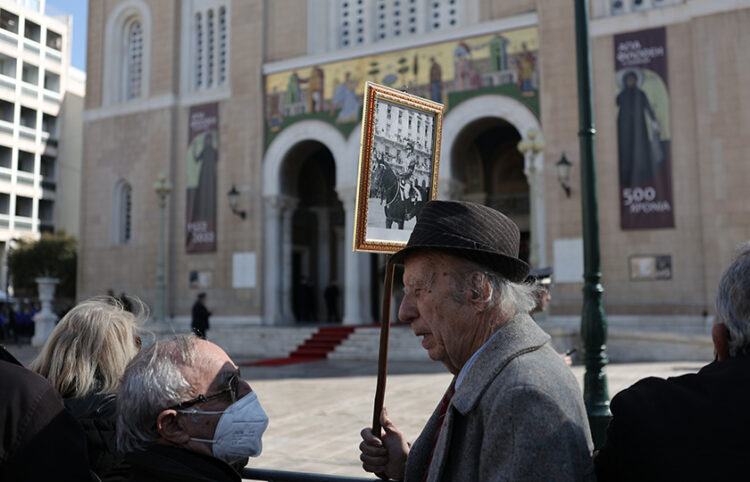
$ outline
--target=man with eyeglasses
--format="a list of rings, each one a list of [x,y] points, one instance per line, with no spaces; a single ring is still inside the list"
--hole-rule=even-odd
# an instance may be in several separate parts
[[[251,387],[240,376],[239,370],[225,352],[215,344],[191,335],[182,335],[169,340],[158,341],[142,349],[127,367],[118,396],[117,419],[117,437],[118,449],[127,454],[126,458],[132,465],[130,480],[145,481],[179,480],[184,481],[241,481],[239,472],[250,456],[258,456],[262,449],[261,437],[268,424],[268,419]]]

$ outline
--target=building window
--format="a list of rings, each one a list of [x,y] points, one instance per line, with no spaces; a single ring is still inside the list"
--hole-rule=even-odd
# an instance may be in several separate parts
[[[229,16],[226,6],[212,7],[194,11],[191,17],[193,19],[191,30],[192,34],[191,51],[191,76],[193,80],[193,90],[201,90],[214,88],[226,84],[228,76],[228,57],[229,27],[228,22]]]
[[[198,90],[202,88],[203,84],[203,71],[202,67],[203,63],[203,52],[204,48],[203,41],[203,25],[201,12],[195,14],[195,64],[196,68],[194,69],[195,75],[195,89]]]
[[[102,88],[102,105],[112,105],[149,96],[150,57],[151,47],[150,35],[152,30],[152,24],[149,6],[142,0],[124,0],[116,6],[110,14],[105,25]]]
[[[40,199],[38,203],[39,231],[42,232],[47,232],[51,233],[54,232],[54,201],[44,199]]]
[[[117,244],[126,244],[130,242],[132,233],[132,188],[129,183],[120,180],[115,189],[113,224],[113,241]]]
[[[1,74],[14,80],[15,82],[16,74],[16,70],[17,60],[14,58],[4,54],[0,54],[0,74]]]
[[[19,19],[18,16],[6,10],[0,10],[0,28],[12,33],[17,34],[18,32],[18,23]]]
[[[141,96],[141,91],[143,67],[143,31],[140,19],[134,19],[127,25],[125,43],[125,61],[126,65],[125,70],[125,92],[124,96],[125,100],[129,100],[137,98]]]
[[[16,216],[25,217],[29,218],[32,217],[33,209],[33,199],[28,197],[20,196],[16,196],[16,200],[15,213]]]
[[[218,84],[222,85],[226,83],[227,51],[227,45],[228,41],[227,34],[227,21],[226,8],[222,6],[219,10],[219,43],[218,47],[219,63],[218,67],[219,73]]]
[[[22,67],[22,81],[31,84],[35,86],[38,85],[39,73],[39,68],[35,65],[23,62]]]
[[[41,34],[41,29],[39,25],[27,19],[25,20],[24,37],[35,42],[40,42]]]
[[[206,53],[207,63],[206,67],[207,81],[207,87],[213,87],[214,83],[215,51],[214,53],[215,45],[214,11],[211,8],[207,13],[206,17],[207,23],[207,49]]]
[[[593,10],[595,18],[633,13],[678,4],[684,3],[686,0],[596,0],[593,4]]]
[[[11,169],[12,167],[12,148],[7,146],[0,146],[0,167]]]
[[[10,195],[7,193],[0,193],[0,214],[8,215],[10,212]]]
[[[30,173],[33,173],[35,169],[35,156],[33,153],[20,150],[18,152],[18,170]]]
[[[337,23],[335,27],[338,33],[337,49],[399,38],[458,27],[466,24],[467,12],[475,2],[467,1],[462,3],[460,7],[456,6],[455,2],[443,0],[411,0],[407,2],[398,0],[372,0],[365,5],[347,0],[339,0],[335,3],[331,1],[331,8],[336,8],[336,13],[332,12]]]
[[[32,129],[36,129],[37,111],[33,109],[25,107],[21,107],[20,112],[20,124],[25,127]]]
[[[48,48],[60,51],[62,50],[62,36],[58,33],[51,30],[47,30],[46,45]]]
[[[60,75],[49,71],[45,71],[44,78],[44,89],[59,93],[60,91]]]
[[[57,117],[50,114],[43,113],[42,122],[42,130],[50,135],[51,138],[57,138]]]
[[[13,123],[14,121],[14,104],[10,102],[4,100],[0,100],[0,119],[6,122]]]

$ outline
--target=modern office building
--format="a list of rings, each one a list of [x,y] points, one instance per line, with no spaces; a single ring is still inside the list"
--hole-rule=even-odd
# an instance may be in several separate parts
[[[573,320],[580,311],[583,266],[578,111],[573,1],[553,0],[104,0],[90,3],[79,285],[80,297],[113,291],[137,294],[153,306],[157,298],[156,275],[159,263],[160,210],[154,184],[163,172],[173,185],[165,211],[167,315],[184,328],[196,293],[207,291],[214,339],[234,336],[250,325],[294,325],[305,302],[324,319],[323,290],[332,280],[338,284],[344,324],[370,323],[379,318],[384,255],[352,252],[363,86],[369,80],[445,103],[438,197],[483,202],[509,214],[522,229],[522,254],[533,266],[554,266],[556,283],[550,317]],[[594,0],[591,4],[590,27],[593,64],[599,220],[606,308],[612,326],[627,322],[651,328],[700,331],[711,310],[718,277],[738,244],[750,238],[750,137],[750,96],[750,3],[746,0]],[[570,178],[559,178],[557,168],[563,158],[573,164]]]
[[[79,233],[83,98],[85,94],[85,73],[70,67],[70,45],[72,17],[45,7],[44,2],[2,0],[0,4],[0,237],[3,293],[7,282],[6,255],[16,239],[38,239],[41,233],[63,230],[76,237]]]

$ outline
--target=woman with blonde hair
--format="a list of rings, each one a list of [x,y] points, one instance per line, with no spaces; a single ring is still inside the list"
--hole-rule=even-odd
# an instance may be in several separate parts
[[[91,469],[104,481],[126,480],[128,468],[123,459],[116,451],[115,440],[116,393],[126,366],[139,350],[141,343],[139,334],[143,316],[134,314],[124,309],[119,300],[112,298],[95,298],[81,302],[67,313],[55,327],[37,358],[28,367],[48,379],[64,399],[66,407],[82,425],[87,434]],[[144,306],[140,301],[134,300],[139,313],[145,314]]]

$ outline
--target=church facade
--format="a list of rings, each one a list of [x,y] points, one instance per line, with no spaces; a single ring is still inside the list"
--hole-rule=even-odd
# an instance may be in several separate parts
[[[196,293],[207,292],[213,333],[256,325],[286,325],[330,319],[324,296],[327,287],[337,285],[336,310],[344,324],[369,324],[379,320],[385,255],[352,252],[364,82],[368,80],[444,103],[438,198],[471,200],[493,206],[512,217],[522,230],[521,255],[533,265],[555,267],[552,317],[573,317],[580,311],[583,267],[576,68],[573,2],[538,0],[338,0],[334,1],[106,0],[90,3],[78,297],[114,292],[137,295],[153,307],[156,303],[161,215],[154,184],[162,173],[172,184],[164,213],[166,315],[174,324],[186,326]],[[749,3],[695,0],[592,1],[590,27],[593,64],[599,222],[606,309],[611,318],[700,324],[711,311],[718,277],[738,244],[750,238],[750,195],[745,185],[750,171],[750,141],[742,133],[750,124],[750,100],[741,87],[750,83]],[[563,157],[572,162],[570,179],[559,179],[557,167]],[[402,119],[409,129],[422,129],[421,119]]]

